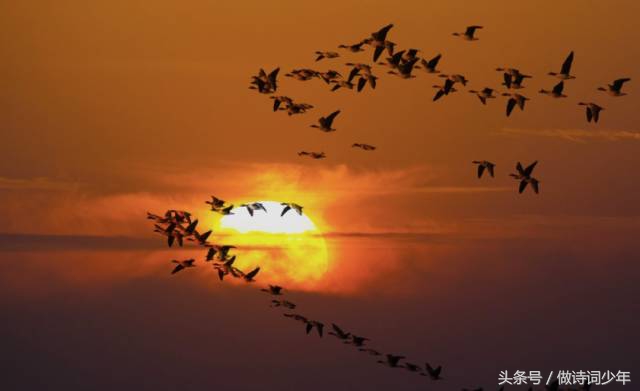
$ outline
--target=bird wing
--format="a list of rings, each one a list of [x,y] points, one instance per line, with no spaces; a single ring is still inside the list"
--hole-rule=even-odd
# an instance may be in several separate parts
[[[599,118],[600,108],[596,108],[591,110],[592,112],[594,122],[597,123]]]
[[[173,270],[171,273],[172,274],[174,274],[178,272],[183,269],[184,269],[184,266],[182,264],[178,264]]]
[[[571,67],[574,56],[574,52],[572,50],[571,52],[562,64],[561,73],[562,74],[568,75],[570,72]]]
[[[375,63],[383,52],[385,48],[384,46],[377,46],[374,51],[373,58],[373,60]]]
[[[276,99],[278,98],[274,99],[273,112],[277,111],[280,106],[281,102],[280,99]]]
[[[531,185],[535,193],[538,194],[539,192],[539,182],[537,180],[533,180],[532,182],[531,180]]]
[[[355,76],[357,76],[359,73],[360,69],[356,67],[354,67],[351,71],[348,78],[348,82],[351,82]]]
[[[561,95],[564,87],[564,83],[565,82],[561,81],[559,83],[555,85],[552,91],[554,94]]]
[[[586,113],[587,121],[590,122],[591,122],[592,118],[592,112],[591,110],[587,105],[586,109]]]
[[[327,126],[327,127],[331,127],[331,125],[336,116],[340,113],[340,110],[336,110],[338,111],[335,111],[325,118],[325,119]]]
[[[508,88],[512,87],[511,86],[512,77],[510,74],[506,73],[503,74],[504,82],[505,86]]]
[[[525,189],[527,185],[528,182],[526,180],[522,180],[519,185],[519,193],[522,193]]]
[[[520,175],[524,175],[524,170],[521,163],[519,161],[516,166],[516,169]]]
[[[631,80],[630,78],[622,78],[614,81],[612,85],[612,89],[618,91],[621,89],[624,83]]]
[[[386,36],[388,32],[394,25],[392,24],[388,24],[376,32],[372,33],[372,37],[377,40],[381,41],[385,41],[386,40]]]
[[[510,98],[507,103],[506,113],[507,117],[510,116],[511,113],[516,104],[516,100],[514,98]]]
[[[485,166],[481,164],[477,166],[479,167],[478,168],[477,173],[478,178],[481,178],[485,169]]]
[[[250,280],[257,275],[260,270],[260,267],[257,267],[250,272],[245,275],[245,278],[248,280]]]
[[[443,89],[441,87],[436,93],[433,99],[433,101],[436,101],[442,97],[445,93]]]
[[[428,67],[432,69],[435,69],[441,57],[441,54],[438,54],[438,55],[431,59],[428,63]]]
[[[286,205],[283,209],[281,213],[281,217],[291,209],[291,206],[290,205]]]
[[[376,87],[376,82],[377,78],[374,76],[370,75],[368,78],[369,83],[372,89],[375,89]]]
[[[495,165],[493,164],[488,164],[487,167],[488,171],[492,178],[493,176],[494,178],[494,169]]]
[[[533,162],[533,163],[526,167],[523,172],[524,176],[530,176],[538,162],[536,161]]]
[[[359,92],[363,89],[366,84],[367,80],[365,78],[361,77],[360,78],[358,81],[357,90]]]

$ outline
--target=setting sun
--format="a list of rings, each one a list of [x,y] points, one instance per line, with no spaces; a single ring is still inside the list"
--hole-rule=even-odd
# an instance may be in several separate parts
[[[280,202],[270,201],[258,201],[266,210],[257,210],[251,215],[246,207],[235,207],[230,214],[224,216],[219,220],[217,232],[227,237],[226,241],[238,246],[242,253],[237,262],[240,267],[251,267],[257,265],[261,266],[263,275],[269,275],[269,280],[275,283],[283,283],[293,284],[301,289],[308,289],[321,279],[328,269],[329,264],[327,248],[325,240],[312,220],[304,213],[300,214],[292,209],[282,214],[285,207]]]

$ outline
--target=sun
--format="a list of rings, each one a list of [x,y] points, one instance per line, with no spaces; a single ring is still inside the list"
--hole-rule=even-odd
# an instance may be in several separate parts
[[[326,243],[321,233],[305,211],[301,214],[292,209],[282,214],[285,206],[276,201],[251,201],[246,204],[258,202],[265,206],[266,211],[254,210],[253,217],[245,207],[235,207],[230,214],[222,217],[219,221],[217,232],[225,237],[225,241],[238,247],[238,259],[235,264],[241,268],[261,267],[261,280],[269,283],[288,284],[302,289],[311,287],[321,279],[328,269],[329,261]]]

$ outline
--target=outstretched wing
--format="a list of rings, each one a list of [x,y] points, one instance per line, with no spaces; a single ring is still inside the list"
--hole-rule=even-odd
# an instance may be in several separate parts
[[[507,103],[506,114],[507,117],[509,117],[514,108],[516,104],[516,100],[514,98],[510,98]]]
[[[481,178],[485,169],[485,166],[481,164],[479,166],[478,164],[478,169],[477,174],[478,178]]]
[[[245,279],[250,280],[251,280],[257,275],[260,270],[260,267],[257,267],[250,272],[245,275]]]
[[[526,169],[524,169],[524,173],[523,171],[524,176],[530,176],[538,162],[536,161],[533,162],[533,163],[526,167]]]
[[[384,46],[377,46],[374,51],[373,60],[375,62],[377,61],[380,56],[383,52],[385,48]]]
[[[613,89],[613,90],[617,90],[619,91],[622,87],[624,83],[631,80],[630,78],[622,78],[614,81],[612,85]]]
[[[590,108],[588,106],[586,109],[586,113],[587,121],[590,122],[591,122],[592,118],[592,112]]]
[[[358,79],[357,91],[359,92],[363,89],[366,84],[367,80],[363,77],[360,77],[359,81]]]
[[[554,94],[561,95],[564,87],[564,83],[565,82],[561,81],[559,83],[555,85],[552,91]]]
[[[428,67],[432,69],[435,69],[441,57],[441,54],[438,54],[438,55],[431,59],[428,63]]]
[[[340,112],[340,110],[336,110],[338,111],[335,111],[325,118],[326,124],[329,126],[327,127],[331,127],[331,125],[334,119]]]
[[[493,176],[494,178],[494,169],[495,165],[493,164],[489,164],[487,167],[488,171],[492,178]]]
[[[372,37],[377,40],[381,41],[385,41],[388,31],[395,25],[391,24],[388,24],[376,32],[372,33]]]
[[[568,75],[570,72],[571,67],[574,56],[574,52],[572,50],[571,52],[568,56],[563,63],[561,70],[561,73],[564,74]]]
[[[525,189],[527,185],[528,182],[526,180],[522,180],[520,183],[519,188],[519,193],[522,193]]]
[[[286,205],[283,209],[281,213],[281,217],[285,215],[291,208],[291,206],[290,205]]]

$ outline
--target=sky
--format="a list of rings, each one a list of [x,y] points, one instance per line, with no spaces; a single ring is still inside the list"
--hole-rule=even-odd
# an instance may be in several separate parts
[[[187,1],[53,1],[0,3],[0,155],[0,260],[0,309],[9,321],[1,323],[0,388],[13,390],[44,389],[276,389],[424,389],[426,379],[381,366],[336,341],[310,337],[268,305],[270,299],[255,286],[215,281],[215,274],[203,267],[170,276],[170,259],[204,256],[196,246],[168,249],[145,216],[146,211],[189,210],[221,241],[237,244],[242,267],[263,266],[258,284],[281,282],[302,311],[371,337],[382,350],[407,354],[413,361],[442,363],[445,382],[425,385],[444,390],[481,386],[496,390],[499,370],[627,370],[637,374],[639,268],[640,188],[635,168],[640,165],[640,118],[636,85],[640,59],[637,1],[565,1],[456,3],[424,1],[393,2],[328,0],[322,3]],[[316,62],[314,52],[356,42],[388,23],[394,24],[387,37],[401,48],[419,48],[426,59],[442,53],[441,71],[466,75],[469,86],[434,103],[432,86],[443,80],[416,70],[416,79],[401,80],[377,65],[373,72],[380,77],[376,90],[330,92],[321,80],[302,82],[283,76],[293,68],[335,69],[346,75],[346,62],[371,62],[371,50]],[[241,234],[225,228],[204,202],[212,193],[237,205],[258,200],[300,203],[317,230],[302,236]],[[514,67],[534,77],[525,82],[526,109],[504,116],[506,100],[502,96],[483,105],[466,89],[502,88],[498,67]],[[272,101],[248,88],[252,74],[281,67],[278,93],[315,106],[303,116],[272,112]],[[517,194],[517,182],[508,176],[518,163],[536,162],[541,194]],[[538,94],[558,82],[546,73],[557,70],[570,51],[576,52],[572,70],[577,79],[565,81],[565,100]],[[339,109],[334,133],[325,134],[310,127],[319,117]],[[595,89],[628,76],[624,97],[611,97]],[[496,178],[477,178],[472,159],[496,162]],[[587,123],[581,102],[595,102],[605,108],[598,124]],[[478,41],[466,42],[450,34],[479,23]],[[314,160],[298,157],[299,150],[325,151],[327,159]],[[373,153],[352,149],[354,141],[377,146]]]

